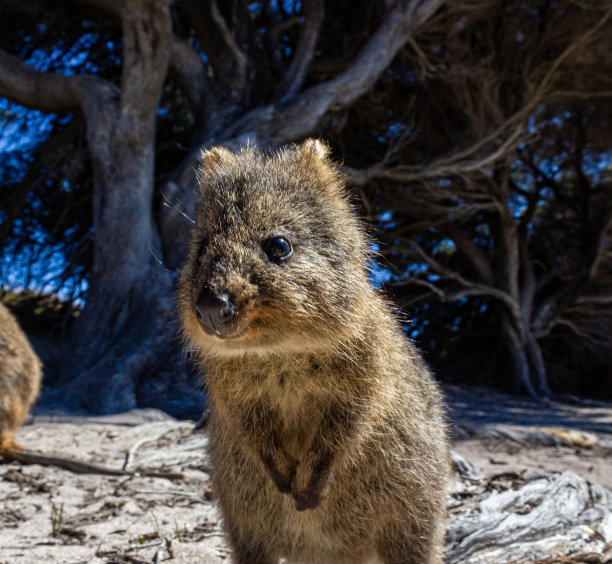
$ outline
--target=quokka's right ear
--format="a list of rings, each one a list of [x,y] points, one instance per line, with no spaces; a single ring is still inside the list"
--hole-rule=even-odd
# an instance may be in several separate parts
[[[235,158],[232,152],[222,146],[215,146],[213,147],[202,151],[200,158],[200,173],[203,175],[215,174],[221,166],[231,164]]]
[[[323,141],[318,139],[310,138],[305,140],[302,144],[300,148],[304,153],[311,154],[322,161],[327,162],[331,151],[329,146]]]

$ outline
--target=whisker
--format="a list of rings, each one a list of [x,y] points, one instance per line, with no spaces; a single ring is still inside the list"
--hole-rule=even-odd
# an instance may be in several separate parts
[[[154,259],[161,265],[166,272],[177,273],[179,269],[171,269],[167,267],[164,263],[155,253],[151,246],[149,244],[149,250]]]
[[[160,193],[163,199],[163,205],[172,209],[173,209],[193,224],[195,224],[195,220],[188,215],[184,210],[180,209],[177,205],[170,202],[163,192]],[[178,203],[186,209],[187,207],[180,200],[176,199],[177,204]]]

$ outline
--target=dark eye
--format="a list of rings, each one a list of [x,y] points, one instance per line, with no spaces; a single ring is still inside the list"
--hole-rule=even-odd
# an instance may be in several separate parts
[[[291,244],[286,237],[279,235],[273,235],[264,241],[263,245],[263,249],[270,261],[279,262],[288,259],[293,254],[293,249]]]

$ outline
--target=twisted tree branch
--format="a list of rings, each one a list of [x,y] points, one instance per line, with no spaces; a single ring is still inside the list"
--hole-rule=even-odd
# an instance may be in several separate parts
[[[328,112],[337,111],[347,108],[358,98],[371,89],[381,74],[388,66],[416,29],[444,4],[444,0],[400,0],[393,5],[375,33],[367,42],[348,69],[334,78],[312,87],[295,97],[290,104],[283,106],[270,105],[252,110],[223,133],[222,137],[229,139],[244,135],[252,136],[258,141],[275,146],[291,140],[306,136],[318,130]]]
[[[304,4],[303,12],[305,21],[298,45],[295,49],[294,57],[287,71],[278,85],[276,89],[276,96],[281,102],[285,102],[300,90],[304,82],[310,64],[313,59],[320,29],[324,18],[324,4],[323,0],[307,0]]]

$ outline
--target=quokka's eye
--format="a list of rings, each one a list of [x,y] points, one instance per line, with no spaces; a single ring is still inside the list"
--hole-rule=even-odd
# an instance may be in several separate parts
[[[265,240],[263,244],[263,249],[269,259],[273,262],[280,262],[289,259],[293,252],[293,248],[287,237],[280,235],[273,235]]]

